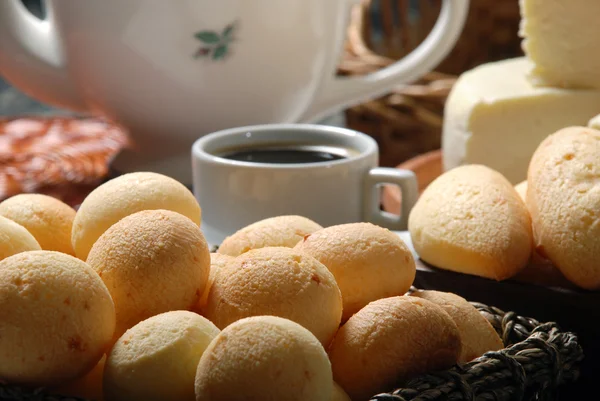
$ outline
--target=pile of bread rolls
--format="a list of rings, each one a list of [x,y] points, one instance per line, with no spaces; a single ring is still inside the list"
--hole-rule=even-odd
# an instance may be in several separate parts
[[[418,374],[445,369],[503,347],[502,341],[487,320],[467,301],[454,294],[432,291],[409,291],[417,271],[411,252],[396,234],[367,222],[324,227],[302,216],[278,216],[254,223],[226,239],[216,253],[211,254],[200,227],[201,208],[191,193],[176,181],[155,173],[135,173],[122,176],[100,186],[86,198],[77,212],[57,200],[43,195],[19,195],[0,203],[0,319],[0,381],[31,387],[43,386],[54,393],[100,400],[199,400],[267,399],[290,400],[366,400],[377,393],[390,391]]]
[[[530,162],[527,180],[514,187],[500,173],[480,165],[466,165],[450,170],[439,177],[427,187],[409,216],[409,229],[415,249],[423,260],[439,268],[501,280],[513,277],[531,263],[538,263],[545,260],[555,266],[573,284],[587,290],[600,290],[600,131],[583,127],[569,127],[560,130],[546,138],[535,151]]]

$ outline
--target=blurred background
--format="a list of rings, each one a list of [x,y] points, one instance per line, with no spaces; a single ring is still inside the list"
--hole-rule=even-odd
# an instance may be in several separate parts
[[[520,41],[517,35],[519,18],[518,0],[471,0],[471,11],[463,34],[453,53],[437,68],[438,72],[456,75],[484,62],[497,60],[521,55]],[[441,0],[362,0],[365,13],[360,29],[366,45],[377,55],[392,59],[399,59],[419,44],[431,29],[437,17]],[[59,110],[33,100],[8,84],[0,77],[0,116],[9,116],[19,114],[71,114],[64,110]],[[347,74],[368,72],[381,67],[384,61],[373,59],[364,54],[352,56],[352,50],[343,62],[340,71]],[[44,16],[44,0],[21,0],[32,13],[41,18]],[[349,117],[356,122],[356,112],[365,113],[364,109],[355,109],[347,112],[355,115]],[[325,120],[337,124],[345,124],[338,115],[333,119]],[[375,127],[359,126],[368,133]],[[399,160],[384,160],[384,164],[392,164]],[[349,67],[347,62],[349,58],[354,64]],[[378,132],[372,132],[376,137]]]
[[[49,106],[42,104],[27,96],[11,86],[0,77],[0,116],[7,116],[24,113],[41,114],[69,114],[63,110],[58,110]],[[38,17],[43,18],[44,14],[43,5],[43,0],[21,0],[30,11]]]
[[[349,108],[322,121],[323,124],[345,126],[368,134],[377,141],[380,151],[380,165],[388,167],[397,166],[416,157],[439,151],[445,101],[456,79],[461,73],[483,63],[522,55],[518,32],[520,17],[519,0],[470,0],[470,10],[464,29],[454,49],[435,70],[415,82],[397,87],[391,87],[386,95]],[[343,54],[338,69],[339,75],[360,75],[376,71],[403,57],[417,47],[430,32],[438,17],[443,0],[361,0],[353,11]],[[105,160],[108,165],[115,154],[119,151],[124,140],[99,134],[84,141],[79,128],[68,131],[61,125],[66,143],[46,150],[45,158],[52,158],[52,167],[63,172],[52,178],[61,185],[87,183],[92,186],[110,170],[102,167]],[[4,166],[0,175],[0,200],[16,191],[29,190],[41,190],[38,184],[47,179],[47,172],[39,166],[40,153],[33,153],[22,145],[22,133],[11,138],[7,132],[0,132],[0,148],[7,149],[12,146],[14,156],[20,152],[20,158],[10,157],[8,151],[0,154]],[[11,118],[16,116],[67,115],[72,113],[42,104],[20,92],[0,78],[0,116]],[[44,18],[43,0],[22,0],[32,13]],[[29,135],[39,143],[38,149],[45,147],[44,136],[52,130],[46,126],[45,131]],[[441,159],[438,153],[431,175],[439,174]],[[31,170],[34,166],[39,169],[41,178],[37,181]],[[31,180],[26,189],[21,181],[23,176]],[[9,191],[7,181],[14,184]],[[75,136],[81,142],[75,143]]]

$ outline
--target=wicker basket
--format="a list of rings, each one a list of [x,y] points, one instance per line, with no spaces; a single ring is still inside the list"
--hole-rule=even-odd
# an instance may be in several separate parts
[[[374,395],[371,400],[385,401],[486,400],[507,401],[555,399],[560,386],[576,381],[580,373],[579,365],[583,358],[583,352],[574,333],[561,331],[555,323],[541,323],[534,319],[521,317],[513,312],[507,312],[479,303],[472,303],[492,325],[502,338],[506,348],[497,352],[489,352],[469,363],[461,366],[458,365],[446,371],[427,374],[411,380],[402,388],[389,393]],[[84,401],[80,398],[54,395],[44,389],[29,389],[0,382],[0,401]]]
[[[489,352],[471,362],[461,366],[456,366],[446,371],[423,375],[408,382],[405,386],[390,393],[379,394],[371,398],[372,401],[398,401],[489,400],[501,401],[526,400],[545,400],[556,399],[558,394],[558,386],[576,381],[580,374],[579,365],[583,358],[583,352],[575,335],[568,332],[562,332],[555,323],[541,323],[534,319],[522,317],[513,312],[506,313],[497,308],[474,302],[472,304],[487,318],[501,337],[506,347],[498,352]]]
[[[520,15],[518,0],[471,0],[471,6],[464,30],[454,49],[435,71],[410,85],[392,89],[388,95],[353,107],[346,111],[346,120],[349,127],[368,134],[377,140],[380,147],[380,165],[385,166],[394,166],[417,155],[440,148],[440,141],[444,103],[457,75],[481,63],[522,55],[518,30]],[[339,67],[340,74],[357,75],[375,71],[401,58],[420,44],[433,27],[440,9],[441,0],[363,0],[353,11],[345,56]]]

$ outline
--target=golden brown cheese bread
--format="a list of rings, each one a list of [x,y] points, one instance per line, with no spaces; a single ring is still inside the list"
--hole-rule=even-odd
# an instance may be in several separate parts
[[[26,251],[41,250],[40,245],[30,232],[22,226],[11,220],[0,215],[0,260],[18,253]]]
[[[233,256],[237,256],[253,249],[257,249],[265,247],[293,247],[306,236],[323,228],[320,225],[309,219],[301,216],[291,215],[284,215],[261,220],[243,228],[225,239],[219,247],[218,253]]]
[[[210,270],[207,282],[205,288],[196,308],[194,308],[202,314],[203,309],[206,305],[208,299],[208,295],[210,291],[215,280],[216,275],[219,270],[227,263],[235,257],[227,255],[216,253],[211,253],[210,255],[211,261]]]
[[[76,256],[85,261],[93,245],[105,231],[120,220],[127,216],[140,211],[161,209],[174,211],[187,217],[199,226],[201,222],[201,208],[194,196],[183,184],[169,177],[160,174],[149,172],[136,172],[122,175],[107,182],[94,189],[84,200],[77,211],[73,224],[71,239]]]
[[[23,252],[0,261],[0,379],[11,383],[35,386],[63,384],[86,374],[97,364],[109,347],[115,327],[115,308],[108,290],[96,273],[84,262],[72,256],[60,252],[40,250]]]
[[[439,306],[427,300],[408,296],[397,296],[372,302],[355,314],[340,328],[329,349],[329,354],[332,365],[334,379],[346,392],[352,400],[366,400],[378,393],[392,390],[405,379],[428,372],[450,368],[457,361],[461,351],[460,333],[452,318]]]
[[[431,183],[425,190],[410,213],[408,226],[415,249],[422,259],[438,268],[500,280],[512,277],[527,264],[532,250],[532,234],[531,219],[526,206],[508,180],[499,173],[483,165],[465,165],[446,172]]]
[[[59,394],[64,396],[77,397],[98,401],[104,401],[103,380],[106,357],[105,354],[98,363],[92,370],[82,377],[56,387],[50,387],[49,390],[52,394]]]
[[[49,250],[74,255],[74,251],[71,242],[71,232],[73,223],[76,213],[70,206],[55,198],[46,195],[38,194],[20,194],[7,199],[0,204],[0,215],[12,220],[24,227],[34,236],[43,250]]]
[[[144,400],[149,401],[180,400],[194,400],[194,388],[195,374],[200,358],[210,343],[219,333],[218,328],[204,317],[190,311],[170,311],[150,317],[131,328],[118,340],[108,355],[104,373],[104,392],[107,400],[116,401]]]
[[[413,283],[416,272],[415,262],[411,252],[398,235],[384,228],[368,223],[352,223],[328,227],[304,238],[294,249],[312,256],[325,265],[333,274],[342,294],[343,302],[343,321],[347,320],[350,316],[372,301],[382,298],[405,294]]]
[[[169,210],[148,210],[132,214],[124,218],[104,232],[92,248],[88,256],[87,262],[101,277],[110,292],[115,304],[117,321],[117,325],[114,336],[115,341],[127,330],[143,320],[160,313],[175,310],[188,310],[196,307],[208,280],[210,265],[210,253],[205,239],[198,225],[183,215]]]
[[[456,324],[460,333],[462,349],[458,362],[466,363],[482,355],[486,352],[499,350],[504,347],[501,339],[490,323],[480,314],[478,310],[462,297],[452,293],[429,290],[419,290],[411,293],[410,295],[431,301],[444,309],[450,316]]]
[[[533,247],[529,263],[524,269],[519,272],[519,275],[525,277],[533,282],[543,282],[545,278],[542,276],[547,274],[546,268],[551,268],[551,262],[549,261],[537,252],[533,243],[532,244]],[[526,180],[525,180],[515,186],[515,189],[523,201],[526,203],[528,185]],[[544,268],[542,271],[533,272],[532,266],[541,267],[543,264]],[[552,275],[556,275],[556,272],[551,272]],[[522,275],[523,272],[527,274]],[[527,272],[524,270],[528,270]]]
[[[579,127],[569,127],[560,130],[546,138],[539,146],[532,157],[528,173],[528,181],[527,204],[532,216],[536,247],[539,253],[551,260],[560,270],[568,280],[583,288],[595,290],[600,288],[600,131],[591,128]]]
[[[317,401],[331,401],[333,382],[330,362],[322,345],[307,329],[289,320],[272,316],[260,316],[242,319],[225,328],[211,343],[201,357],[196,374],[195,391],[197,401],[262,400]]]
[[[342,313],[342,296],[334,277],[323,264],[310,256],[293,249],[284,247],[266,247],[249,251],[224,263],[216,274],[203,311],[205,316],[221,329],[242,318],[263,315],[279,316],[293,321],[307,328],[327,347],[340,325]]]

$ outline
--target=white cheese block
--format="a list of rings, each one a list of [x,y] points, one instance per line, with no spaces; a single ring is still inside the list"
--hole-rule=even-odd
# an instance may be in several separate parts
[[[522,17],[519,34],[523,39],[523,49],[525,53],[534,63],[534,67],[529,76],[530,80],[537,86],[547,86],[569,88],[593,88],[600,89],[600,0],[520,0],[521,12]]]
[[[600,130],[600,114],[592,118],[588,123],[588,127],[598,130]]]
[[[446,102],[442,139],[444,169],[447,170],[463,164],[483,164],[498,171],[514,184],[525,180],[530,158],[541,141],[547,136],[562,128],[574,125],[585,126],[592,117],[600,113],[600,91],[592,90],[573,90],[549,88],[535,88],[526,78],[526,74],[532,67],[531,62],[525,58],[517,58],[482,65],[461,75],[452,90]]]

